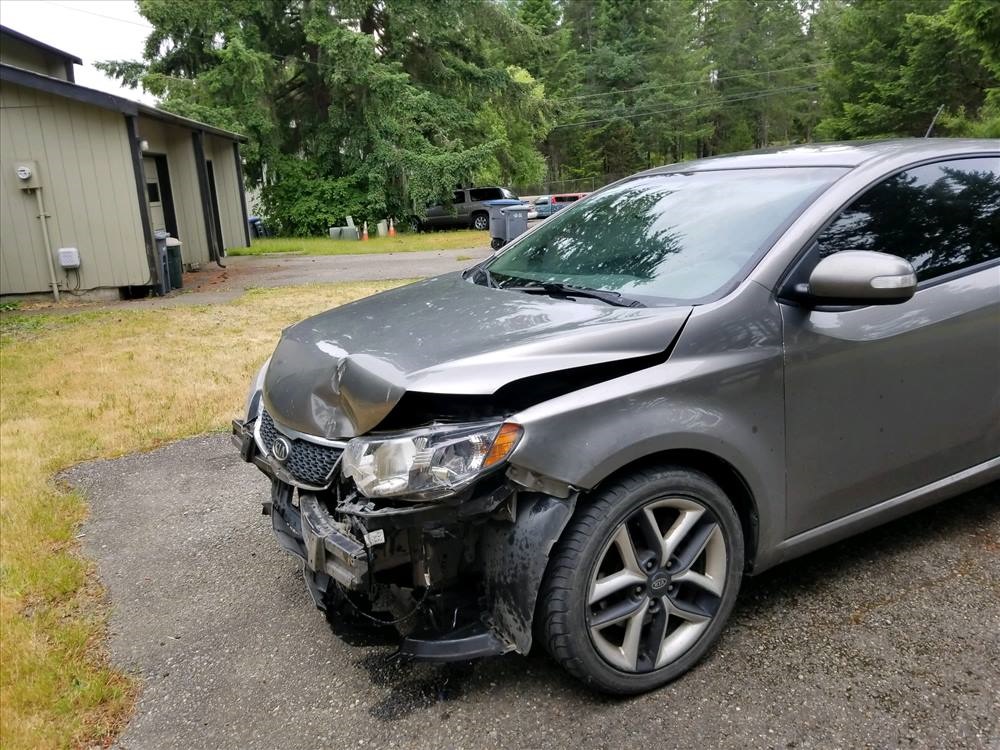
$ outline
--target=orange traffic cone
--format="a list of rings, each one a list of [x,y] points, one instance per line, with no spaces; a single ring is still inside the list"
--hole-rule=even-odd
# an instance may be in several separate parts
[[[363,228],[361,238],[362,241],[367,241],[369,238],[366,220],[363,224]]]
[[[396,236],[396,232],[394,226],[393,220],[390,216],[389,220],[388,237],[392,237]]]

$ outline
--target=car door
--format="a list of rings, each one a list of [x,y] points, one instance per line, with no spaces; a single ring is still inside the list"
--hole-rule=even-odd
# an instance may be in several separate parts
[[[468,223],[471,210],[470,205],[471,199],[469,195],[470,191],[466,190],[458,190],[454,192],[453,201],[454,211],[449,217],[449,223],[458,226],[463,226]]]
[[[460,190],[456,190],[453,194],[451,207],[440,204],[435,204],[428,207],[423,222],[426,225],[434,227],[446,226],[456,222],[456,218],[455,214],[460,208],[465,199],[464,191]]]
[[[917,271],[918,289],[913,298],[900,305],[810,310],[790,304],[781,305],[785,351],[787,527],[789,537],[931,483],[1000,456],[1000,158],[957,159],[918,166],[888,177],[854,200],[820,233],[803,262],[808,270],[823,256],[846,250],[875,250],[907,258]]]

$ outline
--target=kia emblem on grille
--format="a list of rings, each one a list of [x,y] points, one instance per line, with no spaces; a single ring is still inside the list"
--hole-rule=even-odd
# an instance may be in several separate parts
[[[272,444],[271,449],[271,456],[278,461],[283,462],[288,458],[291,452],[291,445],[288,440],[282,437],[278,437]]]

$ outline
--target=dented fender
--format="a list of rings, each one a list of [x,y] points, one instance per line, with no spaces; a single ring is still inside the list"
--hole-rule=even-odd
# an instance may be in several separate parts
[[[564,498],[538,493],[520,492],[515,496],[513,522],[491,521],[486,527],[481,541],[486,593],[495,629],[512,641],[518,653],[527,653],[532,646],[533,623],[537,599],[546,571],[551,551],[573,514],[578,496],[575,492]]]

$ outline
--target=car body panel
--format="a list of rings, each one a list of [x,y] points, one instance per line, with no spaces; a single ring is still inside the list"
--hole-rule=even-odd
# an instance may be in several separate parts
[[[786,359],[788,510],[788,532],[793,535],[934,482],[996,456],[1000,450],[1000,266],[993,266],[928,285],[903,304],[827,311],[782,305]]]
[[[780,307],[767,290],[746,282],[724,305],[717,303],[695,308],[666,362],[533,406],[514,417],[525,427],[525,436],[510,458],[511,464],[582,489],[590,489],[619,469],[649,455],[676,450],[700,451],[721,459],[736,469],[759,504],[761,546],[770,547],[784,539],[784,410]]]
[[[398,288],[319,314],[286,329],[267,369],[264,386],[264,402],[276,421],[294,430],[330,439],[352,437],[375,428],[407,392],[489,395],[510,382],[531,376],[654,354],[666,350],[690,312],[690,307],[630,308],[609,306],[599,301],[569,301],[479,286],[454,273]]]

